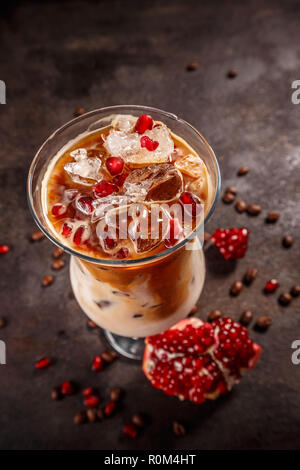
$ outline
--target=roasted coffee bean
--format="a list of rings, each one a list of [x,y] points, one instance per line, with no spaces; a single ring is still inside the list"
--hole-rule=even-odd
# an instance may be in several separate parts
[[[52,253],[53,258],[57,259],[61,257],[64,253],[64,250],[59,247],[55,247]]]
[[[204,232],[204,243],[208,242],[210,240],[211,236],[208,232]]]
[[[139,413],[135,413],[132,417],[132,421],[136,426],[141,428],[144,427],[144,420],[143,416]]]
[[[115,351],[111,350],[108,350],[101,353],[101,355],[102,359],[107,363],[112,363],[117,357],[117,353]]]
[[[246,272],[243,279],[245,284],[248,285],[252,284],[252,283],[255,279],[257,275],[258,271],[256,268],[249,268]]]
[[[6,322],[5,318],[1,317],[0,318],[0,329],[5,327],[6,326]]]
[[[242,325],[247,326],[250,324],[253,319],[253,313],[249,310],[245,310],[242,314],[239,321]]]
[[[228,186],[227,188],[226,186],[225,193],[230,193],[234,195],[235,197],[237,194],[237,188],[233,186]]]
[[[88,408],[86,411],[87,418],[89,422],[93,423],[96,422],[97,418],[97,410],[94,408]]]
[[[188,71],[195,71],[198,67],[198,62],[196,61],[191,61],[191,62],[187,64],[186,69]]]
[[[298,297],[300,294],[300,285],[296,285],[292,286],[292,287],[290,291],[290,294],[294,297]]]
[[[45,287],[50,286],[54,281],[54,277],[51,275],[45,275],[42,280],[42,286]]]
[[[292,300],[292,296],[288,292],[285,292],[281,293],[278,299],[278,301],[282,306],[286,306],[289,305]]]
[[[247,174],[250,170],[250,168],[246,166],[242,166],[244,167],[240,167],[237,173],[239,175],[237,176],[242,176]]]
[[[73,420],[74,424],[78,425],[82,424],[86,422],[86,417],[87,419],[86,412],[84,411],[82,411],[75,414]]]
[[[231,295],[235,296],[239,295],[243,288],[243,283],[240,281],[235,281],[232,285],[230,291]]]
[[[220,310],[214,309],[216,310],[213,310],[209,313],[208,317],[208,321],[211,322],[218,319],[222,317],[222,314]]]
[[[102,408],[98,408],[97,411],[97,417],[99,421],[103,420],[104,418],[104,412]]]
[[[246,209],[248,214],[252,216],[256,216],[260,214],[262,209],[260,205],[256,204],[249,204]]]
[[[234,79],[237,75],[237,71],[234,69],[230,69],[227,73],[227,78],[232,79]]]
[[[225,192],[222,198],[223,202],[227,204],[229,204],[233,202],[235,198],[235,195],[233,193],[229,192]]]
[[[185,436],[187,432],[185,427],[180,423],[178,421],[174,421],[173,424],[173,433],[178,437]]]
[[[74,116],[79,116],[84,114],[85,113],[85,109],[82,107],[77,107],[74,112]]]
[[[87,326],[92,329],[100,328],[99,327],[95,322],[92,321],[94,320],[88,319],[87,322]]]
[[[52,263],[52,269],[57,270],[59,270],[63,268],[65,264],[65,262],[61,259],[55,259]]]
[[[240,213],[244,212],[247,208],[247,207],[246,203],[242,200],[237,200],[239,201],[236,201],[235,207],[236,211]]]
[[[267,328],[271,326],[272,322],[272,320],[270,316],[261,316],[257,319],[255,327],[258,329],[262,330],[266,330]]]
[[[294,241],[292,236],[288,235],[287,235],[283,238],[282,242],[283,246],[287,248],[289,248],[293,245]]]
[[[189,314],[190,315],[195,315],[193,314],[197,313],[198,309],[198,307],[196,304],[191,310]]]
[[[121,389],[118,387],[116,387],[112,389],[110,393],[110,399],[113,401],[118,401],[120,399],[121,395]]]
[[[62,399],[62,395],[61,392],[60,387],[54,387],[51,392],[51,396],[52,400],[57,400],[55,401]]]
[[[280,214],[278,212],[274,211],[269,211],[266,218],[266,222],[269,223],[273,223],[277,222],[280,216]]]
[[[39,241],[45,238],[45,236],[43,232],[39,230],[35,230],[37,231],[32,232],[31,236],[31,240],[35,242],[35,241]]]

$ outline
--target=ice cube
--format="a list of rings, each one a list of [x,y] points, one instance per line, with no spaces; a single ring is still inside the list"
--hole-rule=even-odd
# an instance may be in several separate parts
[[[85,185],[92,185],[94,181],[98,181],[101,177],[99,172],[101,165],[101,160],[98,158],[85,158],[75,162],[67,163],[64,167],[65,171],[67,172],[74,182],[79,183]]]
[[[87,150],[84,148],[78,148],[70,153],[70,156],[74,158],[74,160],[79,161],[84,159],[87,158]]]
[[[117,115],[112,122],[112,127],[117,130],[123,132],[128,133],[132,131],[134,127],[137,119],[130,115]]]
[[[92,223],[96,222],[105,216],[108,211],[113,209],[117,207],[126,206],[133,201],[125,195],[115,195],[111,194],[111,195],[98,199],[94,200],[92,203],[95,209],[92,215],[91,221]]]
[[[111,130],[105,141],[104,146],[108,152],[112,155],[121,157],[125,159],[130,156],[138,154],[141,148],[139,135],[135,133],[129,134],[122,132],[123,131]]]
[[[177,169],[183,173],[184,173],[193,178],[198,178],[202,176],[203,176],[203,172],[205,171],[205,165],[201,158],[198,156],[193,154],[189,154],[182,157],[176,161],[174,165]]]

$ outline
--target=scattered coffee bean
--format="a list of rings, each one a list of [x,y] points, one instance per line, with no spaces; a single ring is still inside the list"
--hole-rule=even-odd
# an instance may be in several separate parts
[[[256,268],[249,268],[246,272],[244,276],[243,280],[246,285],[250,285],[255,279],[257,275],[258,271]]]
[[[116,387],[112,389],[110,393],[110,399],[113,401],[119,401],[119,400],[121,396],[121,389],[118,387]]]
[[[196,304],[191,310],[189,314],[189,316],[194,315],[196,312],[197,314],[198,308],[198,307]]]
[[[92,329],[95,329],[100,327],[94,322],[90,319],[88,319],[87,324],[88,327]]]
[[[237,188],[233,186],[229,186],[225,189],[225,193],[230,193],[234,195],[235,197],[237,194]]]
[[[82,107],[77,107],[74,112],[74,116],[79,116],[84,114],[85,113],[85,109]]]
[[[300,294],[300,285],[296,285],[292,286],[292,287],[290,291],[290,294],[294,297],[298,297]]]
[[[236,211],[240,213],[244,212],[247,208],[247,207],[246,203],[242,200],[238,200],[235,205],[235,207]]]
[[[208,317],[208,321],[211,322],[218,319],[222,317],[222,314],[220,310],[214,309],[216,310],[213,310],[209,313]]]
[[[65,264],[65,262],[61,259],[55,259],[52,263],[51,267],[55,270],[59,270],[63,268]]]
[[[187,432],[186,433],[186,428],[180,423],[178,421],[174,421],[173,424],[173,433],[178,437],[185,436]]]
[[[6,322],[5,318],[1,317],[0,318],[0,329],[5,327],[6,326]]]
[[[42,286],[45,287],[50,286],[54,281],[54,277],[51,275],[45,275],[42,280]]]
[[[35,230],[37,231],[32,232],[31,236],[31,240],[35,242],[35,241],[39,241],[45,238],[45,236],[43,232],[39,230]]]
[[[97,417],[99,421],[103,420],[104,418],[104,412],[102,408],[98,408],[97,411]]]
[[[247,174],[250,170],[250,168],[246,166],[239,168],[238,172],[237,173],[238,176],[243,176]]]
[[[210,240],[211,236],[208,232],[204,232],[204,243],[208,242]]]
[[[64,250],[59,247],[55,247],[52,253],[53,258],[57,259],[61,257],[64,253]]]
[[[261,206],[257,204],[249,204],[246,209],[248,214],[252,216],[256,216],[260,214],[262,210]]]
[[[222,198],[223,202],[227,204],[231,204],[234,200],[235,199],[235,195],[233,193],[229,192],[225,192]]]
[[[236,78],[237,74],[237,71],[234,69],[230,69],[227,73],[227,78],[232,79]]]
[[[51,392],[51,396],[52,400],[56,400],[55,401],[62,399],[62,395],[61,392],[60,387],[54,387]]]
[[[88,408],[86,412],[87,418],[89,422],[93,423],[97,421],[97,410],[94,408]]]
[[[235,281],[232,285],[230,291],[231,295],[235,296],[239,295],[243,288],[243,283],[240,281]]]
[[[196,61],[191,61],[191,62],[187,64],[186,69],[188,71],[195,71],[198,67],[198,62]]]
[[[293,245],[294,241],[292,236],[288,235],[287,235],[283,238],[282,242],[283,246],[287,248],[289,248]]]
[[[285,292],[281,293],[278,299],[278,301],[282,306],[286,306],[289,305],[292,300],[292,296],[288,292]]]
[[[108,351],[103,351],[101,354],[102,359],[107,363],[112,363],[117,357],[117,353],[115,351],[111,350],[106,350]]]
[[[260,316],[257,320],[255,325],[256,329],[261,330],[265,330],[271,326],[272,324],[272,320],[270,316]]]
[[[86,417],[87,419],[86,413],[87,412],[84,411],[76,413],[73,419],[74,424],[79,425],[80,425],[86,422]]]
[[[135,413],[132,417],[132,421],[136,426],[141,428],[144,427],[144,420],[143,416],[139,413]]]
[[[249,310],[245,310],[242,314],[239,321],[242,325],[247,326],[250,324],[253,319],[253,313]]]
[[[266,222],[269,223],[273,223],[277,222],[280,216],[280,214],[278,212],[274,211],[269,211],[266,218]]]

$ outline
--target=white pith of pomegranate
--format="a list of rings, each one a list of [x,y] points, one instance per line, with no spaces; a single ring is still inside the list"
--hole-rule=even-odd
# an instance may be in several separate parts
[[[154,387],[161,389],[168,395],[176,395],[182,400],[186,399],[196,403],[201,403],[208,399],[214,399],[230,390],[234,384],[239,383],[243,370],[253,368],[258,361],[262,348],[251,340],[247,329],[227,316],[210,323],[204,322],[197,318],[192,318],[181,321],[171,328],[163,333],[148,337],[144,340],[146,344],[143,362],[143,371]]]

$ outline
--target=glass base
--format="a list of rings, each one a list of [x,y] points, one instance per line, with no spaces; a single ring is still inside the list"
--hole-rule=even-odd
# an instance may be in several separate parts
[[[133,338],[125,337],[114,334],[107,330],[102,330],[107,340],[114,349],[120,354],[128,358],[136,360],[141,361],[143,357],[145,345],[144,338]]]

